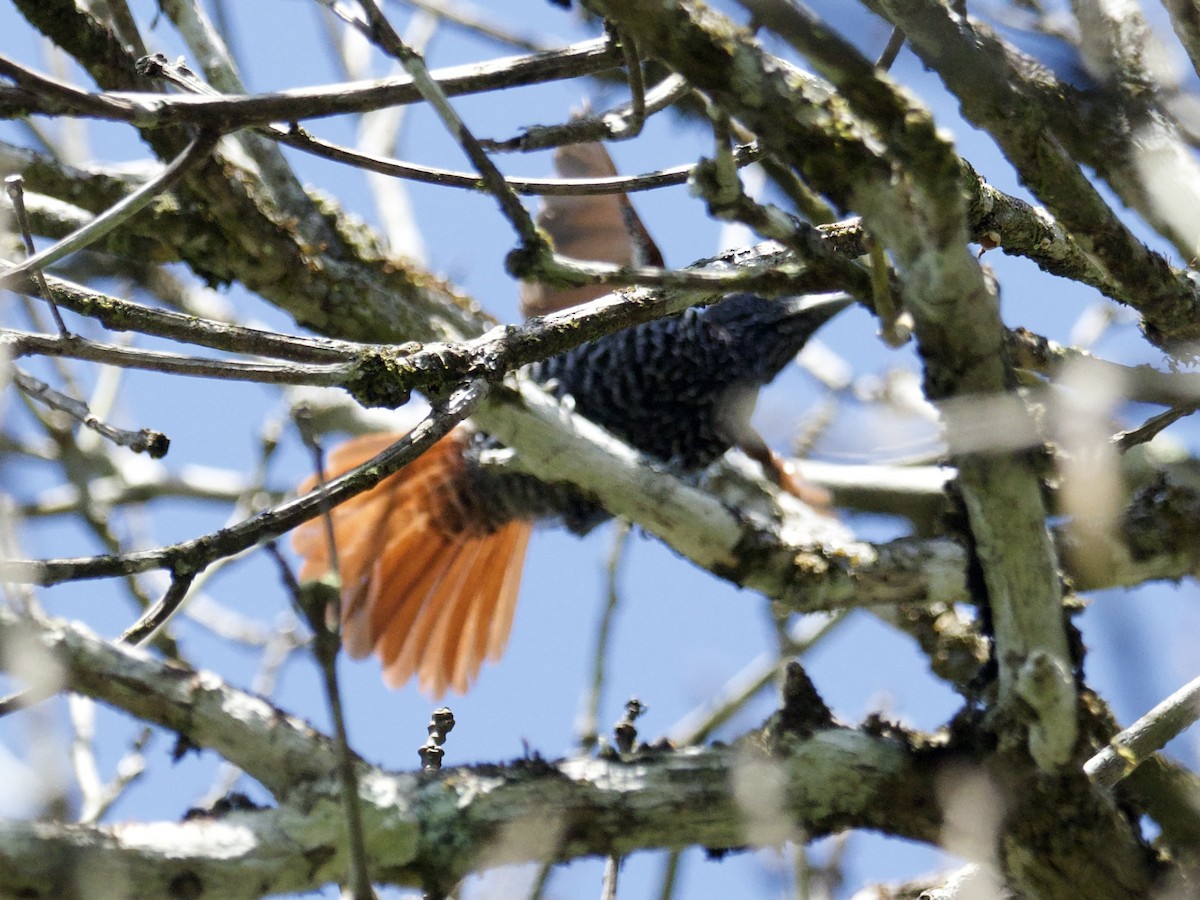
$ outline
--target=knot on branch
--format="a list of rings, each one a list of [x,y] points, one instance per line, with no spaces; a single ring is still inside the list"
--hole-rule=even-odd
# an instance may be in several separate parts
[[[746,209],[747,201],[735,174],[731,180],[728,171],[718,161],[704,158],[700,160],[694,167],[689,177],[689,187],[692,193],[702,196],[706,200],[710,212],[716,217],[727,221],[735,218]]]
[[[835,724],[833,714],[820,696],[813,682],[799,662],[793,661],[787,664],[782,692],[782,704],[775,717],[775,723],[780,731],[801,737],[808,737],[819,730],[831,727]]]
[[[515,278],[527,280],[542,273],[545,255],[543,247],[531,246],[523,244],[509,252],[505,259],[505,267],[507,272]]]
[[[589,275],[574,271],[555,260],[553,242],[541,227],[536,229],[537,240],[527,240],[518,247],[509,252],[505,259],[505,270],[515,278],[530,281],[534,281],[554,287],[577,287],[593,283]]]
[[[1017,673],[1016,693],[1032,708],[1035,717],[1030,729],[1029,750],[1042,772],[1051,773],[1069,760],[1078,735],[1074,675],[1059,661],[1044,651],[1038,650],[1030,654]]]
[[[135,452],[144,452],[154,459],[163,458],[169,450],[170,440],[168,436],[160,432],[147,428],[143,428],[138,431],[129,446]]]
[[[136,62],[135,67],[136,74],[142,77],[152,77],[157,78],[165,76],[170,65],[168,58],[160,52],[139,58]]]
[[[369,352],[360,357],[354,364],[351,372],[344,384],[344,388],[361,406],[369,407],[397,408],[406,404],[411,398],[411,385],[414,368],[407,357],[401,359],[399,349],[388,348]]]

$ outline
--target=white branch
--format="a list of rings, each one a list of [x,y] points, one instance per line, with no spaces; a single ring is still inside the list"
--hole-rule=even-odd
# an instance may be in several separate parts
[[[11,664],[16,646],[36,647],[59,671],[23,673],[37,687],[49,677],[58,676],[65,688],[122,708],[139,718],[175,731],[192,743],[211,748],[252,775],[277,795],[303,782],[327,776],[335,770],[335,753],[331,742],[302,721],[254,695],[231,688],[213,673],[192,670],[156,659],[144,650],[106,641],[82,625],[51,619],[36,622],[20,619],[9,610],[0,608],[0,641],[6,666]]]
[[[1085,764],[1084,771],[1091,779],[1102,786],[1111,788],[1127,776],[1148,757],[1200,718],[1200,677],[1190,682],[1157,705],[1131,726],[1112,738],[1108,746],[1098,753]]]

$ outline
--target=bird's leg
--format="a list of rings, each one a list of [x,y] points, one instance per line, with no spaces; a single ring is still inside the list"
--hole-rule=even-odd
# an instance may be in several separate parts
[[[758,434],[751,436],[745,436],[738,442],[738,446],[745,454],[759,463],[768,479],[785,491],[797,497],[810,506],[823,513],[833,515],[833,497],[828,490],[803,481],[797,472],[794,465],[767,445]]]

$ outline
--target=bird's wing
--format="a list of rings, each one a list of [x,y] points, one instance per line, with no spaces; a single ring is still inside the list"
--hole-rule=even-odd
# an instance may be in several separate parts
[[[663,266],[662,256],[626,195],[618,193],[599,195],[547,196],[537,217],[538,224],[549,234],[559,254],[577,259],[617,264]],[[521,313],[526,317],[551,313],[584,303],[610,292],[609,287],[595,286],[561,289],[532,282],[523,282],[521,288]],[[605,147],[600,142],[563,146],[555,152],[555,170],[561,178],[596,179],[617,176],[616,168]]]
[[[513,521],[491,532],[462,514],[460,491],[466,490],[464,448],[470,432],[459,427],[403,470],[331,511],[342,585],[342,642],[350,657],[361,658],[375,652],[383,666],[385,683],[397,688],[415,675],[423,692],[438,697],[448,688],[463,694],[477,675],[484,659],[498,659],[508,641],[531,522]],[[315,519],[295,530],[292,547],[305,559],[299,577],[304,580],[320,577],[333,568],[324,519]],[[372,458],[400,437],[396,434],[371,434],[352,439],[332,452],[326,478],[333,478]],[[317,481],[312,477],[299,489],[310,490]]]

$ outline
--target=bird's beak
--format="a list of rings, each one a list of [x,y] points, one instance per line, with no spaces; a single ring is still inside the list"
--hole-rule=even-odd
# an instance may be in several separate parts
[[[822,324],[832,318],[840,312],[855,303],[853,298],[842,292],[799,296],[784,299],[780,301],[788,304],[790,310],[802,315],[809,321],[817,325]]]

